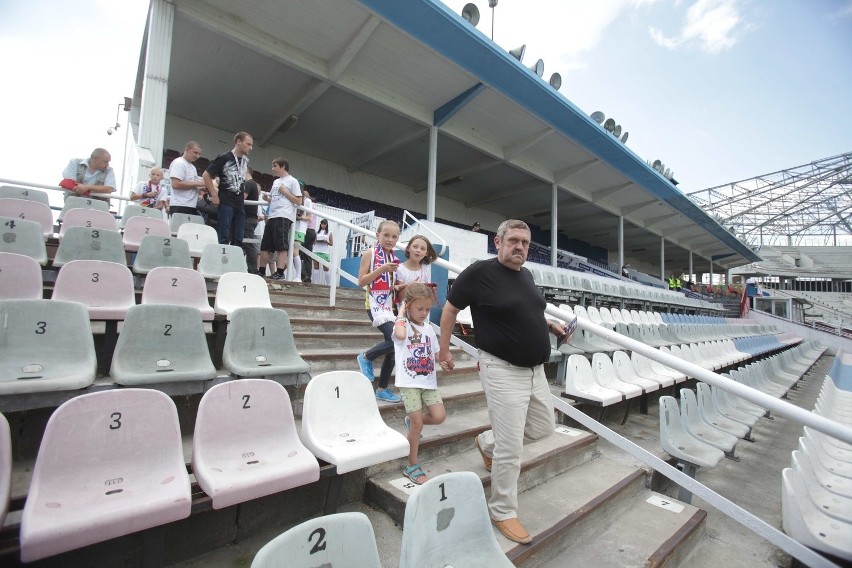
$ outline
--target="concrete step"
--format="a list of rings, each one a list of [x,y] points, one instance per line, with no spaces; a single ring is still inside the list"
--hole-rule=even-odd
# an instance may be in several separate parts
[[[294,331],[293,335],[298,350],[345,348],[364,349],[382,340],[383,336],[377,329],[370,326],[358,331]]]
[[[332,318],[333,317],[325,318],[292,316],[288,313],[290,320],[291,326],[294,332],[313,332],[317,331],[324,332],[366,332],[370,330],[375,330],[370,321],[365,317],[358,319],[352,319],[344,317]],[[378,337],[382,337],[379,333]]]
[[[274,281],[267,279],[268,286],[271,294],[284,294],[293,293],[305,295],[310,295],[322,298],[328,299],[330,292],[330,288],[324,285],[310,284],[296,282]],[[364,299],[365,290],[338,286],[335,297],[348,299],[357,298]]]
[[[270,298],[274,305],[280,303],[329,306],[329,296],[327,291],[323,294],[317,294],[297,288],[298,289],[287,291],[276,291],[270,294]],[[360,308],[365,310],[364,297],[363,293],[358,297],[336,296],[335,301],[335,305],[343,307]]]
[[[310,318],[321,321],[327,319],[347,319],[355,321],[365,321],[370,325],[370,321],[366,310],[363,306],[359,307],[341,307],[339,306],[331,307],[320,301],[309,304],[292,303],[289,298],[283,297],[271,298],[272,306],[285,311],[290,319],[303,318]]]
[[[335,370],[358,370],[358,365],[356,359],[357,355],[372,347],[376,342],[366,342],[361,348],[344,347],[333,349],[299,349],[300,356],[312,366],[310,371],[313,376],[319,373]],[[458,372],[467,371],[476,367],[476,361],[471,358],[460,349],[456,348],[451,348]],[[374,361],[375,374],[378,375],[381,364],[379,361]],[[439,372],[439,384],[441,384],[441,372]]]
[[[543,484],[556,475],[590,460],[596,452],[597,436],[591,433],[560,426],[560,431],[541,441],[525,446],[522,459],[519,486],[521,492]],[[478,432],[488,428],[488,421],[475,426],[471,424],[485,412],[481,410],[470,413],[466,422],[449,415],[443,426],[452,432],[446,434],[444,441],[464,447],[463,451],[442,456],[432,459],[428,453],[442,455],[445,451],[427,446],[425,438],[419,461],[426,475],[431,478],[450,471],[471,471],[477,474],[486,488],[490,486],[491,474],[484,467],[479,453],[474,444],[473,437]],[[417,487],[402,475],[402,470],[408,463],[404,458],[369,469],[365,497],[367,503],[384,511],[398,524],[403,525],[405,505],[409,495]],[[460,427],[467,431],[464,438],[460,438]],[[432,427],[427,427],[426,435],[430,436]],[[483,415],[487,421],[487,411]]]

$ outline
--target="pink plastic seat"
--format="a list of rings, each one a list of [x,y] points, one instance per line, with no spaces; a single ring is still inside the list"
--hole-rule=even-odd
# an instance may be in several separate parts
[[[141,304],[164,304],[196,307],[201,313],[203,321],[212,321],[214,317],[214,311],[208,300],[205,278],[198,272],[189,268],[167,267],[156,267],[151,270],[146,277],[142,293]]]
[[[59,238],[63,237],[68,228],[73,227],[79,227],[110,230],[117,231],[117,224],[115,218],[109,212],[95,209],[81,208],[77,208],[67,211],[60,227]]]
[[[190,482],[184,462],[177,411],[171,399],[162,392],[151,389],[119,389],[81,395],[66,402],[56,409],[48,422],[40,447],[22,517],[20,537],[22,561],[28,562],[188,517],[191,510]]]
[[[41,227],[43,236],[46,237],[53,233],[53,216],[49,207],[40,202],[26,199],[4,198],[0,198],[0,216],[22,219],[37,222]]]
[[[129,218],[124,227],[123,239],[125,251],[138,251],[141,241],[145,236],[152,235],[167,237],[171,237],[171,231],[168,223],[161,218],[154,217],[143,215],[139,215]]]
[[[8,252],[0,252],[0,299],[41,299],[43,282],[41,267],[33,258],[24,255]]]
[[[73,260],[62,266],[55,282],[52,299],[78,302],[86,305],[91,320],[123,320],[129,308],[135,304],[135,293],[132,273],[126,265],[100,260]]]
[[[299,439],[289,396],[284,387],[274,381],[261,379],[246,379],[222,383],[213,387],[205,393],[198,408],[193,443],[193,471],[200,486],[212,499],[213,508],[218,509],[313,482],[319,479],[319,463]]]
[[[337,473],[344,473],[406,456],[410,452],[407,438],[388,426],[380,415],[372,386],[361,374],[355,371],[333,371],[314,376],[305,389],[302,419],[302,440],[306,447],[316,456],[337,466]]]

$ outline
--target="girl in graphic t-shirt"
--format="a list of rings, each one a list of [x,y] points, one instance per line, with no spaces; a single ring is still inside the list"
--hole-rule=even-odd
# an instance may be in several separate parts
[[[374,326],[382,332],[384,340],[367,351],[358,355],[357,359],[361,372],[371,381],[375,379],[372,362],[379,357],[385,356],[381,369],[379,382],[375,395],[378,400],[396,403],[402,400],[388,389],[390,375],[394,368],[392,332],[395,317],[393,309],[393,281],[399,262],[394,253],[394,248],[399,238],[400,228],[396,222],[385,220],[378,225],[376,244],[362,254],[359,271],[358,286],[367,286],[367,302],[368,314]]]
[[[395,275],[394,293],[397,303],[401,302],[405,295],[406,286],[414,282],[419,282],[429,287],[434,291],[436,284],[432,282],[431,269],[431,263],[437,258],[437,254],[427,237],[420,235],[416,235],[409,240],[405,250],[407,260],[400,265]]]

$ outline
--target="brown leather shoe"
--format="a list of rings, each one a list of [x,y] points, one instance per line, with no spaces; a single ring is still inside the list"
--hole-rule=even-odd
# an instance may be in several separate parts
[[[483,462],[485,468],[490,472],[492,467],[492,457],[488,456],[483,450],[480,445],[478,435],[475,438],[475,445],[479,452],[482,458]]]
[[[515,542],[522,544],[527,544],[531,542],[532,538],[521,524],[517,518],[512,518],[501,521],[499,521],[492,519],[492,522],[505,537]]]

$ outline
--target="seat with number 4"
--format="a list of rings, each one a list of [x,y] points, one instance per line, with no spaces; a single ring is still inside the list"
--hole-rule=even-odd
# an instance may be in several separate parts
[[[47,254],[45,242],[40,225],[36,222],[14,218],[0,216],[0,252],[9,252],[24,255],[34,259],[40,265],[44,267],[47,263]]]

